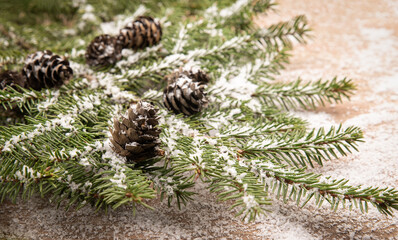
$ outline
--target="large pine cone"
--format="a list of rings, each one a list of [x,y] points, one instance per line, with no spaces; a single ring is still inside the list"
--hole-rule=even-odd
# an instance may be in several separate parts
[[[16,84],[17,85],[23,88],[26,88],[27,82],[26,84],[26,79],[21,73],[7,70],[0,73],[0,90],[2,90],[6,88],[6,87],[10,87],[15,88]]]
[[[165,107],[177,114],[182,113],[186,115],[191,115],[200,112],[203,108],[207,107],[208,103],[204,89],[209,81],[209,77],[204,72],[200,71],[194,73],[191,71],[178,71],[164,77],[168,84],[164,92],[163,96],[163,100]]]
[[[152,104],[145,102],[139,102],[134,109],[129,107],[127,118],[122,116],[121,122],[114,118],[114,128],[111,132],[112,136],[110,140],[113,145],[113,150],[120,155],[126,157],[128,163],[139,162],[147,159],[156,156],[157,152],[157,147],[160,143],[159,136],[161,129],[157,128],[158,122],[158,118],[156,115],[157,111]]]
[[[107,34],[102,34],[104,35],[97,36],[89,45],[86,50],[85,56],[87,64],[91,66],[95,66],[102,67],[111,65],[115,63],[122,58],[121,51],[122,49],[120,45],[116,43],[116,38]]]
[[[74,71],[70,68],[68,60],[65,59],[57,55],[54,55],[49,49],[44,51],[40,51],[33,54],[29,55],[25,61],[25,65],[22,72],[27,80],[28,86],[36,90],[39,90],[43,88],[49,88],[61,86],[65,81],[72,77]]]
[[[155,22],[153,18],[148,16],[140,16],[132,22],[128,23],[124,28],[120,30],[120,33],[118,37],[118,41],[120,45],[124,48],[141,49],[150,46],[154,45],[160,42],[162,35],[162,29],[159,22]]]

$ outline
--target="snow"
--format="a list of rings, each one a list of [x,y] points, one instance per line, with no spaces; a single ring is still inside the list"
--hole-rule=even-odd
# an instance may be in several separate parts
[[[183,25],[181,24],[177,39],[175,39],[175,45],[171,52],[174,54],[178,53],[183,51],[184,46],[188,43],[188,39],[189,35],[188,34],[188,30],[192,30],[192,29],[197,27],[203,23],[203,20],[199,20],[193,23],[188,23],[187,25]]]
[[[122,56],[127,59],[123,59],[117,62],[116,65],[122,72],[124,74],[128,68],[142,59],[148,57],[152,55],[161,49],[164,46],[160,43],[158,44],[148,48],[144,51],[136,52],[132,50],[128,49],[123,49],[122,52]]]
[[[258,203],[256,201],[254,196],[252,195],[247,195],[243,197],[243,201],[246,205],[247,208],[252,208],[258,206]]]
[[[393,75],[382,77],[382,82],[383,82],[387,83],[382,85],[377,85],[375,88],[376,92],[380,94],[387,93],[393,93],[394,95],[394,100],[397,100],[398,98],[396,98],[398,95],[398,74],[395,74]]]
[[[251,3],[251,1],[247,0],[237,0],[237,1],[228,7],[222,9],[218,9],[217,5],[213,4],[212,6],[205,10],[205,18],[210,20],[210,23],[212,19],[220,17],[221,21],[222,22],[223,22],[232,16],[239,13],[245,7]]]
[[[25,182],[30,179],[33,178],[40,178],[41,176],[41,174],[36,172],[31,168],[25,165],[24,165],[22,169],[22,172],[18,170],[18,171],[15,172],[15,175],[16,179],[21,180],[19,181]]]
[[[46,100],[37,105],[37,110],[38,108],[39,112],[44,112],[42,111],[48,110],[49,107],[55,103],[56,103],[60,94],[59,90],[56,90],[51,92],[50,90],[46,89],[45,93],[48,98],[46,98]]]
[[[182,51],[183,48],[187,43],[188,42],[187,39],[188,38],[187,33],[188,30],[187,29],[183,24],[180,29],[180,31],[178,35],[178,38],[172,51],[174,54]]]
[[[118,35],[120,30],[128,24],[130,24],[139,16],[144,15],[147,11],[146,7],[143,5],[139,5],[135,12],[133,14],[125,15],[119,15],[115,17],[115,21],[102,23],[100,24],[100,28],[104,34],[114,35]]]
[[[84,21],[91,22],[95,22],[97,19],[95,15],[91,12],[85,12],[82,16],[82,20]]]
[[[79,7],[81,5],[86,4],[86,0],[72,0],[72,5],[75,7]]]
[[[153,72],[161,71],[170,68],[174,68],[184,66],[187,62],[191,64],[197,59],[207,55],[214,54],[221,51],[228,49],[238,49],[248,41],[251,37],[246,35],[247,36],[235,37],[230,39],[226,41],[220,46],[215,46],[210,49],[196,49],[188,51],[187,54],[183,54],[179,53],[169,55],[159,62],[156,62],[149,66],[144,66],[139,69],[134,69],[126,71],[126,74],[130,79],[140,77],[146,73]],[[120,75],[115,77],[120,83],[129,81],[125,75]]]
[[[208,34],[212,37],[221,37],[223,36],[223,32],[222,29],[218,29],[216,28],[216,24],[214,24],[208,23],[206,27],[207,28],[202,31]]]
[[[231,177],[236,177],[237,175],[237,171],[234,167],[230,166],[226,166],[222,169],[224,170],[226,174],[233,176]]]
[[[237,13],[241,11],[241,9],[248,5],[251,2],[247,0],[239,0],[237,1],[229,7],[223,9],[218,13],[221,18],[228,18]]]
[[[75,129],[74,123],[79,114],[85,111],[93,109],[95,104],[96,106],[100,105],[100,97],[104,96],[93,95],[89,96],[80,98],[77,97],[78,100],[74,106],[69,109],[70,113],[66,114],[61,114],[56,118],[47,121],[43,124],[39,124],[35,125],[36,128],[31,131],[22,132],[21,134],[17,135],[13,135],[10,139],[5,141],[4,145],[2,150],[11,152],[18,144],[23,145],[23,141],[28,139],[32,139],[35,137],[43,134],[47,131],[49,131],[59,126],[60,126],[71,131],[65,134],[70,135]],[[50,100],[47,104],[50,102],[55,102],[57,97],[53,91],[53,100]]]
[[[226,98],[231,97],[238,100],[243,101],[247,101],[246,106],[250,108],[256,112],[261,112],[261,105],[258,99],[252,97],[252,94],[255,93],[259,86],[251,82],[252,78],[258,73],[261,68],[265,68],[269,67],[270,63],[274,56],[271,56],[264,59],[256,59],[254,65],[250,62],[243,66],[237,66],[232,63],[224,69],[222,69],[221,75],[214,85],[209,90],[212,94],[209,101],[214,102],[216,101],[221,103],[221,107],[226,108],[230,108],[231,101]],[[220,98],[215,98],[216,95]]]
[[[126,186],[125,183],[126,176],[123,171],[122,171],[118,172],[118,173],[114,175],[112,179],[110,179],[111,182],[117,184],[115,185],[121,188],[125,189],[127,188],[127,184]]]
[[[140,145],[136,142],[130,142],[132,143],[127,143],[126,146],[136,146]]]

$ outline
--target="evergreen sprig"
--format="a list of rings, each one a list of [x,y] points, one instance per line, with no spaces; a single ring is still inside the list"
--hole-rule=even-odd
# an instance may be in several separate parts
[[[351,80],[345,78],[338,81],[336,77],[329,81],[322,81],[310,82],[303,84],[301,79],[285,84],[266,84],[260,85],[258,91],[251,96],[254,97],[258,97],[267,105],[278,107],[281,107],[287,110],[299,107],[305,108],[311,108],[315,109],[317,105],[325,106],[325,102],[333,103],[334,102],[338,103],[342,101],[343,97],[349,99],[349,97],[355,89],[355,86]]]
[[[311,31],[308,25],[306,17],[303,15],[299,15],[291,20],[272,25],[266,29],[259,32],[260,37],[261,35],[260,41],[264,41],[267,48],[272,48],[276,50],[286,47],[291,48],[292,46],[292,41],[295,40],[301,43],[304,43],[306,38],[309,31]]]
[[[293,134],[289,132],[281,136],[251,140],[242,144],[242,151],[246,153],[252,153],[258,155],[263,155],[280,162],[285,162],[289,164],[298,167],[299,165],[304,166],[308,164],[314,168],[313,161],[322,166],[322,160],[327,159],[337,158],[337,153],[345,156],[347,152],[351,153],[351,149],[357,150],[356,147],[356,143],[362,141],[363,135],[360,129],[353,127],[349,127],[343,130],[341,125],[337,129],[332,127],[326,133],[323,127],[316,131],[314,129],[307,133],[303,131],[294,132]]]
[[[79,208],[88,204],[97,209],[116,208],[125,204],[149,206],[148,200],[159,196],[171,205],[175,202],[179,207],[191,200],[196,192],[194,186],[201,182],[222,201],[227,201],[242,219],[251,220],[268,211],[272,193],[284,201],[294,201],[301,207],[313,199],[316,206],[328,201],[332,209],[357,207],[365,213],[370,203],[382,213],[391,215],[397,207],[398,195],[394,188],[383,188],[352,186],[344,179],[337,180],[308,171],[307,166],[315,168],[330,160],[346,155],[357,149],[357,144],[364,140],[360,128],[339,126],[328,129],[308,129],[305,121],[287,112],[300,107],[306,109],[329,103],[339,103],[345,98],[349,98],[355,89],[354,82],[346,78],[312,82],[300,80],[284,83],[271,81],[288,62],[289,52],[296,42],[304,43],[309,36],[309,28],[305,17],[301,16],[260,29],[252,21],[256,14],[272,10],[275,4],[272,0],[251,0],[225,1],[215,4],[211,1],[145,1],[145,6],[139,1],[117,1],[80,1],[42,6],[26,0],[25,17],[34,16],[36,20],[23,25],[12,8],[0,9],[0,19],[7,24],[0,29],[4,34],[0,38],[8,42],[8,47],[0,47],[1,68],[17,70],[23,67],[23,58],[28,52],[49,49],[58,54],[68,56],[75,77],[59,89],[32,90],[7,88],[0,91],[0,104],[3,112],[23,114],[23,121],[12,121],[16,114],[1,115],[0,138],[0,191],[1,201],[8,198],[14,201],[20,196],[25,200],[34,194],[49,198],[55,204]],[[124,113],[131,104],[137,103],[140,99],[153,102],[159,108],[162,155],[137,164],[127,164],[125,158],[116,154],[111,148],[109,128],[112,124],[112,118]],[[146,14],[158,18],[164,28],[161,44],[137,51],[123,50],[123,59],[113,66],[102,69],[90,69],[84,62],[84,52],[89,41],[97,35],[111,30],[108,26],[117,26],[131,17]],[[165,85],[164,76],[179,68],[187,69],[200,68],[208,73],[211,78],[208,88],[209,106],[201,113],[186,117],[168,112],[162,104],[162,92]],[[34,25],[45,20],[51,22],[45,27]],[[62,16],[49,13],[64,12]]]

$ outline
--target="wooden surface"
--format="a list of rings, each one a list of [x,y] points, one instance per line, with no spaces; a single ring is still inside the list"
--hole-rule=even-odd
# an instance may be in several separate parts
[[[352,184],[387,186],[398,186],[398,24],[398,0],[279,0],[278,13],[272,13],[265,17],[261,16],[256,20],[260,25],[266,25],[300,14],[307,14],[314,38],[304,46],[298,46],[293,52],[291,63],[278,79],[284,81],[293,80],[300,76],[305,80],[330,79],[335,76],[346,76],[355,80],[358,85],[358,90],[350,102],[346,101],[342,104],[325,106],[314,112],[297,111],[298,115],[307,119],[313,127],[337,124],[341,122],[347,125],[359,125],[364,130],[366,141],[360,147],[361,152],[326,163],[323,168],[317,167],[314,171],[337,177],[352,179]],[[184,239],[207,239],[211,238],[246,239],[398,239],[398,217],[386,217],[373,210],[364,216],[357,211],[338,210],[336,213],[330,212],[326,204],[320,209],[315,208],[310,204],[301,210],[292,203],[282,204],[276,199],[269,215],[252,224],[244,224],[229,213],[227,205],[215,203],[214,196],[206,194],[197,196],[185,209],[168,208],[165,203],[151,202],[156,206],[155,210],[140,209],[135,217],[127,207],[108,213],[96,213],[88,207],[77,211],[66,212],[62,209],[58,210],[45,199],[34,198],[28,202],[20,202],[16,204],[7,203],[0,205],[0,238],[53,239],[143,239],[147,238]]]

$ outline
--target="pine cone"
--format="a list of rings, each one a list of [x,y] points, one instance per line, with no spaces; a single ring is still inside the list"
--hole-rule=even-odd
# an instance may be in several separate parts
[[[68,60],[65,59],[57,55],[55,55],[49,50],[44,51],[40,51],[33,54],[29,55],[25,61],[25,65],[22,72],[25,77],[26,77],[28,86],[36,90],[39,90],[43,88],[49,88],[61,86],[65,81],[72,77],[74,71],[70,68]]]
[[[161,130],[156,127],[158,124],[158,118],[156,115],[157,111],[152,104],[145,102],[139,102],[134,109],[129,107],[127,118],[123,116],[120,123],[117,119],[114,119],[114,128],[111,132],[112,136],[110,140],[113,145],[113,150],[120,155],[126,157],[128,163],[139,162],[154,156],[157,154],[157,147],[160,143],[159,136]]]
[[[191,71],[178,71],[166,76],[165,79],[168,83],[163,95],[163,100],[165,107],[177,114],[182,113],[186,115],[191,115],[200,112],[203,108],[207,107],[208,101],[204,92],[204,88],[209,81],[209,77],[205,73],[201,71],[194,73]]]
[[[121,51],[122,49],[120,45],[116,43],[116,38],[107,34],[102,35],[98,36],[90,43],[91,44],[87,47],[85,57],[88,65],[102,67],[111,65],[115,63],[122,58]]]
[[[140,49],[157,44],[161,40],[162,34],[162,30],[159,22],[155,22],[153,18],[148,16],[140,16],[135,20],[126,25],[123,29],[121,29],[117,40],[120,45],[124,48]]]
[[[26,79],[21,73],[7,70],[0,73],[0,90],[2,90],[6,88],[7,87],[13,87],[17,85],[23,88],[25,88],[27,84],[26,81]]]

